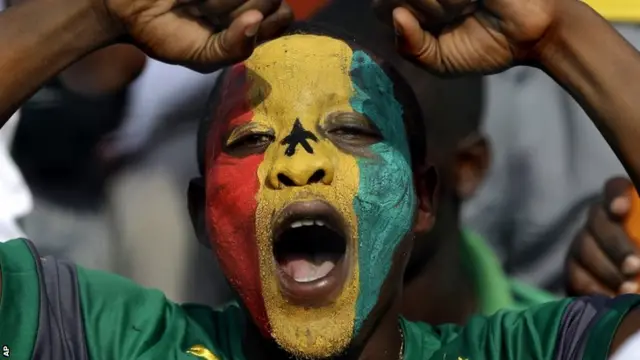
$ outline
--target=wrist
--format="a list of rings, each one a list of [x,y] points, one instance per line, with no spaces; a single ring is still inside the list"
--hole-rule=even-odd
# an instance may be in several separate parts
[[[531,57],[535,65],[544,69],[554,68],[558,61],[564,61],[567,57],[567,52],[571,49],[574,42],[578,39],[585,36],[588,26],[592,26],[594,20],[598,21],[605,22],[593,9],[581,1],[570,0],[568,1],[559,1],[555,19],[549,27],[545,34],[535,47]]]

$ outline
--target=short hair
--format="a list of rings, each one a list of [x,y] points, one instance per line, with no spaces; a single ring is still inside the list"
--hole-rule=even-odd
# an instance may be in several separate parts
[[[357,38],[344,32],[320,23],[300,22],[291,26],[282,36],[302,34],[325,36],[344,41],[354,50],[361,50],[368,54],[380,67],[391,80],[394,85],[394,96],[403,108],[403,118],[408,139],[413,166],[421,165],[426,156],[426,133],[419,104],[409,84],[395,68],[392,64],[375,52],[361,46]],[[210,130],[212,121],[216,121],[214,109],[219,106],[222,99],[222,89],[225,77],[229,74],[228,68],[223,70],[216,81],[209,100],[208,112],[202,119],[198,130],[197,149],[198,163],[201,175],[205,175],[205,160],[206,144]]]

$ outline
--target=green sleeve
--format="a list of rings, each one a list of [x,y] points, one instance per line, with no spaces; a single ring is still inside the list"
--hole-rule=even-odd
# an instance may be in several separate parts
[[[463,327],[444,326],[435,328],[440,340],[440,347],[431,359],[457,359],[514,360],[525,359],[548,360],[604,360],[608,358],[608,353],[611,342],[620,323],[626,314],[640,303],[640,295],[626,295],[613,298],[598,296],[566,299],[534,306],[524,310],[503,310],[490,317],[474,317]]]
[[[208,331],[198,323],[180,306],[166,299],[160,291],[147,289],[119,276],[96,271],[78,268],[78,281],[88,350],[91,359],[116,359],[120,360],[147,359],[151,360],[162,359],[197,359],[194,355],[189,355],[189,350],[196,346],[204,347],[214,353],[216,352]],[[209,316],[214,311],[209,310]]]
[[[458,328],[458,336],[443,344],[439,351],[440,357],[436,356],[432,359],[450,359],[445,354],[457,355],[451,359],[464,359],[511,360],[527,359],[546,360],[555,360],[555,346],[560,330],[559,326],[570,300],[565,300],[543,304],[525,310],[502,310],[489,317],[478,316],[473,318],[462,328]],[[562,360],[572,360],[567,358]]]
[[[17,359],[31,359],[36,340],[38,330],[39,308],[39,298],[40,294],[37,268],[34,259],[26,242],[19,240],[14,240],[0,244],[0,260],[2,291],[0,305],[0,353],[4,358]]]

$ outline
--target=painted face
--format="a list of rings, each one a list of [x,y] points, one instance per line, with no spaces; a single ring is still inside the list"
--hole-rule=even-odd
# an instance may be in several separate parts
[[[324,357],[343,351],[359,329],[377,301],[381,287],[390,269],[394,250],[411,228],[416,204],[409,150],[404,127],[401,106],[394,97],[393,84],[378,65],[364,52],[352,50],[346,43],[329,37],[309,35],[292,35],[269,42],[257,48],[250,59],[233,67],[224,84],[221,105],[216,111],[208,148],[207,173],[207,224],[224,272],[241,297],[259,328],[291,353],[308,357]]]

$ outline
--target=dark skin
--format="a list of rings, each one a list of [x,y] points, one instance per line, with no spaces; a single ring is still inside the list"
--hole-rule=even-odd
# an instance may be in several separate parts
[[[454,145],[440,147],[439,156],[435,156],[435,165],[438,170],[439,178],[437,197],[436,223],[430,232],[416,234],[415,243],[405,275],[403,292],[410,295],[403,298],[403,316],[410,320],[427,322],[433,324],[451,323],[464,324],[470,316],[478,313],[479,305],[473,282],[467,269],[462,261],[460,247],[461,236],[460,211],[461,202],[473,195],[484,178],[489,165],[490,153],[488,143],[484,137],[477,132],[473,132],[461,139]]]
[[[127,87],[143,71],[146,61],[146,55],[140,50],[134,46],[126,44],[117,44],[96,51],[79,60],[58,75],[63,84],[70,90],[83,95],[92,96],[114,93]],[[13,6],[29,0],[13,0],[8,2],[9,6]]]
[[[570,0],[491,0],[480,3],[463,0],[415,0],[410,2],[379,0],[384,16],[391,19],[390,10],[399,5],[410,7],[423,20],[422,25],[410,11],[404,8],[395,8],[393,15],[403,53],[426,69],[445,76],[467,73],[487,73],[498,72],[519,64],[527,64],[540,67],[567,89],[588,113],[622,161],[636,186],[640,184],[640,157],[637,150],[637,139],[640,134],[640,104],[636,100],[636,94],[640,93],[640,55],[602,18],[581,2]],[[212,71],[247,57],[250,53],[261,22],[260,32],[270,33],[273,24],[284,25],[281,4],[272,2],[254,11],[247,11],[247,7],[256,9],[256,1],[243,2],[227,13],[230,25],[223,32],[215,32],[190,18],[170,0],[109,0],[104,2],[51,0],[44,2],[23,3],[1,14],[0,46],[14,50],[0,54],[0,68],[12,70],[0,72],[0,118],[4,121],[45,81],[85,55],[114,42],[127,31],[132,39],[150,55],[164,61],[181,64],[203,71]],[[634,310],[626,317],[615,336],[612,351],[632,333],[640,329],[640,311]],[[205,11],[199,3],[195,10]],[[461,21],[456,20],[463,14],[467,15]],[[434,28],[445,31],[430,32]]]
[[[603,188],[601,199],[593,204],[590,208],[584,225],[578,232],[570,248],[566,261],[567,287],[568,293],[572,295],[586,295],[601,294],[612,296],[628,293],[638,293],[637,275],[640,270],[640,263],[639,252],[624,228],[624,222],[631,208],[630,191],[634,185],[625,177],[616,177],[607,181]]]

